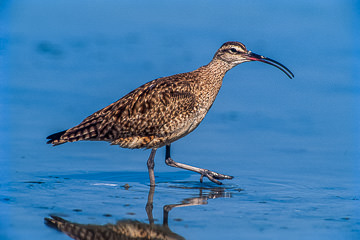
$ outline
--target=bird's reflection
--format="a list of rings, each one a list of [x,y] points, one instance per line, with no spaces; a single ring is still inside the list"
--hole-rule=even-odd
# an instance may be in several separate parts
[[[155,191],[155,187],[150,187],[147,204],[145,208],[148,217],[149,223],[146,223],[134,220],[120,220],[115,224],[95,225],[74,223],[57,216],[52,215],[48,218],[45,218],[45,224],[58,230],[77,240],[106,240],[129,240],[156,239],[160,240],[162,239],[177,240],[184,239],[183,237],[171,231],[168,225],[168,217],[169,213],[173,208],[207,204],[207,200],[210,199],[225,197],[231,197],[231,193],[227,193],[224,188],[220,187],[212,188],[205,188],[210,191],[204,194],[203,193],[204,188],[199,188],[199,196],[185,199],[180,202],[182,203],[165,205],[163,208],[164,213],[163,216],[163,224],[154,224],[154,220],[152,212],[153,208],[153,199]]]

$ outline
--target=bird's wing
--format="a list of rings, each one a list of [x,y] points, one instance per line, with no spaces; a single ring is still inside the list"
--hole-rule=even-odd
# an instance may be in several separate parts
[[[119,102],[108,114],[100,126],[102,132],[101,137],[111,134],[111,138],[135,136],[160,136],[166,134],[164,127],[167,123],[175,121],[180,122],[191,112],[195,105],[195,96],[191,91],[191,86],[185,81],[162,81],[160,79],[157,81],[151,82],[140,90],[134,93],[131,98]]]
[[[61,138],[64,142],[68,142],[83,140],[99,140],[112,141],[119,138],[124,138],[137,136],[141,137],[165,135],[167,131],[172,131],[168,126],[175,123],[180,124],[184,119],[188,118],[195,106],[196,99],[191,90],[191,84],[183,77],[175,75],[171,79],[167,78],[159,78],[145,84],[126,95],[122,98],[106,107],[96,112],[85,119],[78,125],[68,130]]]

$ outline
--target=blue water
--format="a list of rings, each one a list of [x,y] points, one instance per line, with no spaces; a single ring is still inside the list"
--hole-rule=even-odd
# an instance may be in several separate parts
[[[101,142],[82,142],[52,147],[45,144],[45,137],[52,133],[74,126],[87,116],[118,99],[140,85],[155,78],[193,70],[208,63],[219,46],[226,41],[241,41],[253,52],[272,58],[286,65],[296,76],[291,80],[276,68],[260,63],[244,63],[228,72],[218,97],[209,113],[197,130],[172,145],[172,157],[177,161],[235,176],[233,180],[225,181],[221,188],[207,180],[202,185],[197,174],[168,167],[164,162],[164,148],[157,151],[155,171],[158,184],[155,190],[153,215],[157,224],[162,224],[163,206],[200,201],[204,204],[174,208],[169,212],[169,226],[172,231],[188,239],[360,239],[360,179],[359,175],[360,141],[360,82],[360,6],[359,1],[188,1],[35,1],[0,1],[0,122],[0,165],[0,239],[69,239],[69,237],[46,226],[43,219],[53,213],[70,221],[85,224],[115,224],[117,220],[129,219],[147,222],[145,207],[149,192],[146,160],[150,151],[123,149]]]

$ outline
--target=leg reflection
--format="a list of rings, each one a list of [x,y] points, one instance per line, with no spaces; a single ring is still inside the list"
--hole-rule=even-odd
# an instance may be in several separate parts
[[[52,215],[48,218],[45,218],[45,224],[58,230],[75,239],[82,240],[117,239],[160,239],[158,240],[164,239],[183,240],[183,237],[171,231],[168,226],[168,217],[171,210],[178,207],[183,207],[208,204],[206,200],[223,197],[231,197],[230,193],[226,193],[224,188],[216,187],[218,188],[198,188],[199,192],[199,196],[190,198],[183,199],[179,204],[168,204],[163,207],[163,224],[154,224],[153,209],[153,200],[155,192],[155,187],[150,187],[147,201],[145,209],[149,220],[149,224],[142,222],[130,219],[121,220],[114,224],[97,225],[83,224],[68,221],[58,216]],[[210,192],[203,194],[205,190]]]
[[[150,225],[154,224],[154,220],[152,212],[153,210],[153,199],[155,191],[155,186],[151,186],[149,190],[148,198],[147,202],[146,207],[145,207],[149,222]]]

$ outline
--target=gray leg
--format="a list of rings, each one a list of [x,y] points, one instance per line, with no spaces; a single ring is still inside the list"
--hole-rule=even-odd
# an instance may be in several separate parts
[[[165,161],[168,166],[176,167],[195,172],[201,174],[200,181],[201,182],[203,182],[203,178],[204,176],[208,178],[211,181],[220,185],[223,184],[219,181],[215,179],[223,180],[226,179],[231,179],[234,177],[222,174],[205,169],[200,168],[176,162],[171,158],[170,153],[170,145],[166,145],[166,148]]]
[[[147,164],[149,174],[150,182],[150,186],[155,186],[155,182],[154,169],[155,164],[154,162],[154,158],[156,153],[156,149],[152,149],[152,150],[148,159]]]

